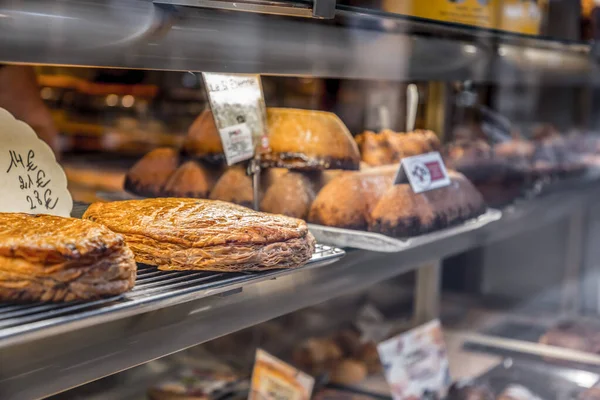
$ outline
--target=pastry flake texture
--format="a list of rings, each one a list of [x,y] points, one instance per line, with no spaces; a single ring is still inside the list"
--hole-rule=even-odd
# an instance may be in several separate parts
[[[221,201],[175,198],[160,198],[91,204],[83,217],[98,222],[123,235],[127,243],[133,251],[137,262],[156,266],[162,270],[196,270],[230,272],[254,271],[301,266],[309,260],[314,252],[315,240],[304,221],[284,216],[257,212],[245,207]]]
[[[134,285],[137,269],[132,252],[126,245],[122,237],[103,226],[90,221],[46,215],[32,215],[21,213],[0,213],[0,301],[26,302],[30,301],[63,302],[79,300],[91,300],[120,294],[131,289]]]

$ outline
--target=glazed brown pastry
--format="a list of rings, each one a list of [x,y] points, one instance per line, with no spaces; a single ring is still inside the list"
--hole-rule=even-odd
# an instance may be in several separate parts
[[[247,174],[245,168],[239,166],[229,167],[219,179],[213,188],[210,194],[210,200],[220,200],[230,202],[250,208],[253,208],[253,190],[252,179]]]
[[[218,172],[213,168],[208,168],[196,161],[188,161],[181,165],[169,178],[163,190],[165,196],[199,198],[207,198],[211,190],[215,183]]]
[[[219,132],[215,124],[212,112],[209,110],[204,110],[192,124],[184,141],[182,151],[184,155],[189,156],[213,163],[220,163],[225,161],[225,157]]]
[[[392,150],[385,135],[377,134],[371,131],[366,131],[358,135],[355,138],[360,150],[361,160],[369,166],[379,166],[393,163]]]
[[[333,113],[295,109],[277,108],[267,108],[267,116],[269,133],[270,151],[262,155],[262,164],[266,167],[276,167],[305,170],[344,169],[349,170],[355,170],[359,169],[360,155],[356,143],[342,121]]]
[[[409,184],[393,185],[381,198],[372,212],[369,230],[375,232],[394,237],[406,237],[419,235],[448,227],[478,216],[484,213],[487,207],[481,195],[463,175],[449,171],[451,182],[449,186],[417,194],[413,192]]]
[[[312,204],[309,215],[310,222],[322,225],[351,229],[366,230],[369,224],[371,213],[379,199],[392,184],[397,168],[388,167],[362,172],[348,172],[336,177],[323,187]]]
[[[350,359],[346,359],[339,362],[332,370],[330,376],[330,381],[337,384],[348,385],[356,384],[364,380],[367,375],[367,367],[363,362]]]
[[[91,300],[120,294],[132,288],[134,284],[137,269],[131,250],[126,246],[122,237],[99,224],[90,221],[46,215],[33,215],[18,213],[0,213],[0,301],[24,302],[29,301],[62,302],[81,300]]]
[[[263,211],[276,214],[281,214],[296,218],[306,219],[312,203],[315,197],[315,191],[311,182],[310,178],[304,175],[300,172],[292,172],[290,171],[274,181],[266,191],[260,203],[260,209]]]
[[[132,167],[126,175],[125,179],[124,188],[128,191],[135,194],[146,197],[159,197],[165,194],[163,192],[169,178],[177,169],[179,162],[178,154],[176,150],[169,148],[160,148],[154,150],[147,154]]]
[[[371,166],[378,166],[390,164],[399,163],[403,158],[439,150],[441,146],[438,138],[434,132],[426,130],[418,130],[406,133],[399,133],[389,130],[384,130],[378,134],[370,131],[367,131],[357,136],[356,139],[360,149],[362,161]]]
[[[155,266],[162,270],[200,270],[234,272],[296,267],[304,264],[310,259],[314,250],[315,242],[304,221],[283,216],[257,212],[247,208],[226,202],[195,199],[161,198],[92,204],[83,217],[104,224],[112,230],[122,234],[135,255],[136,261]]]
[[[432,131],[424,130],[418,130],[413,132],[403,133],[397,133],[390,130],[384,130],[381,134],[385,136],[392,152],[392,161],[395,163],[401,161],[402,158],[426,153],[439,150],[441,146],[438,138]]]

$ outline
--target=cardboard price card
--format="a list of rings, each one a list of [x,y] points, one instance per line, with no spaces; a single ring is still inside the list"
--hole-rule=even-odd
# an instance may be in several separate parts
[[[216,125],[219,131],[228,166],[252,158],[255,153],[255,149],[258,143],[263,147],[268,147],[266,127],[266,110],[260,77],[258,75],[202,73],[209,98],[210,105]]]
[[[250,400],[309,400],[311,395],[314,384],[314,378],[274,357],[263,350],[257,349],[256,356],[251,381]]]
[[[451,184],[445,165],[439,152],[433,152],[415,156],[403,158],[401,162],[399,170],[394,180],[394,184],[399,184],[408,181],[414,193],[419,193],[447,186]]]
[[[386,379],[391,389],[393,398],[398,400],[426,398],[436,394],[438,399],[444,397],[451,382],[448,358],[442,330],[439,320],[434,320],[383,342],[378,345],[378,352],[384,368]]]
[[[0,212],[20,212],[32,214],[50,214],[60,216],[69,217],[73,204],[71,196],[67,188],[67,181],[66,176],[48,145],[38,138],[33,129],[25,123],[16,119],[7,111],[0,107],[0,188],[2,192],[0,199]]]

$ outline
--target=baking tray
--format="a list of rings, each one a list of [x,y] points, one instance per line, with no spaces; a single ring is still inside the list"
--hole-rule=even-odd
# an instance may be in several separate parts
[[[497,396],[510,385],[520,385],[525,387],[541,399],[574,400],[578,398],[580,394],[594,385],[600,378],[600,374],[561,366],[557,366],[544,363],[518,360],[511,358],[506,358],[503,362],[475,379],[476,383],[487,385]]]
[[[411,248],[427,244],[457,235],[476,230],[492,222],[499,220],[502,216],[502,211],[490,208],[485,213],[478,217],[467,221],[462,224],[419,236],[403,239],[398,239],[377,233],[339,228],[313,224],[308,224],[310,230],[319,243],[324,243],[343,248],[355,248],[380,252],[398,252]]]

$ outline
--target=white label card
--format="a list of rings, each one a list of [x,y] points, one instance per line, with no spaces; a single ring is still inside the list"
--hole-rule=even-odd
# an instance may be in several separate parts
[[[48,214],[69,217],[73,205],[71,196],[67,188],[67,180],[64,172],[56,160],[52,151],[48,145],[38,138],[33,129],[25,123],[16,119],[7,111],[0,107],[0,189],[3,193],[0,197],[0,212],[22,212],[32,214]]]
[[[399,170],[393,184],[397,184],[404,183],[407,179],[414,193],[419,193],[447,186],[451,184],[445,165],[439,152],[432,152],[424,154],[403,158],[401,162]]]
[[[378,344],[378,353],[384,368],[386,379],[390,387],[394,400],[401,400],[419,398],[443,398],[451,382],[448,358],[440,322],[436,319]]]
[[[228,165],[249,159],[253,157],[257,144],[268,146],[266,128],[266,110],[260,77],[259,75],[228,74],[202,73],[207,91],[210,105],[216,125],[220,133]]]
[[[251,130],[245,122],[241,124],[233,125],[219,130],[228,166],[251,158],[254,156],[254,148]]]

